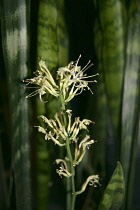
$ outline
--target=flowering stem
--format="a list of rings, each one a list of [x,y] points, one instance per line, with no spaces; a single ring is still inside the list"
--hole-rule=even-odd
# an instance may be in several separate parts
[[[71,177],[67,178],[67,184],[69,184],[69,179],[71,183],[72,194],[68,194],[72,197],[71,200],[71,208],[69,209],[74,210],[76,196],[75,193],[75,178],[74,180],[75,174],[75,169],[73,165],[73,160],[70,147],[69,140],[67,137],[66,141],[66,145],[67,153],[70,163],[70,172],[72,175]]]
[[[94,140],[89,140],[90,136],[86,135],[84,139],[78,142],[78,138],[79,131],[83,129],[87,130],[87,126],[92,122],[86,118],[81,121],[79,117],[75,118],[73,125],[71,122],[71,111],[73,110],[67,109],[66,111],[66,103],[73,99],[73,97],[81,93],[86,87],[89,91],[88,82],[96,82],[96,80],[92,81],[86,80],[99,74],[90,76],[86,76],[85,71],[91,66],[89,61],[86,66],[82,69],[78,64],[81,54],[76,62],[69,62],[68,66],[59,68],[57,72],[59,81],[58,86],[55,82],[44,61],[41,60],[39,63],[40,69],[35,72],[35,77],[31,79],[26,79],[27,84],[36,84],[38,89],[29,94],[26,98],[39,94],[40,100],[42,101],[41,97],[48,92],[52,95],[56,97],[60,97],[61,107],[61,112],[55,114],[54,119],[49,119],[42,115],[40,116],[45,123],[46,123],[50,129],[49,133],[45,128],[40,126],[36,126],[41,133],[45,134],[45,140],[51,139],[54,143],[66,149],[66,159],[57,159],[56,161],[58,164],[61,163],[60,169],[57,169],[57,173],[61,176],[67,177],[66,181],[67,195],[67,210],[74,210],[75,204],[76,196],[84,191],[88,183],[92,184],[97,183],[99,178],[95,176],[90,176],[82,186],[81,190],[75,192],[75,165],[78,165],[82,160],[86,150],[90,145],[94,143]],[[71,142],[75,142],[75,148],[72,147]],[[59,156],[64,156],[65,152],[61,149],[62,154]]]
[[[70,141],[68,137],[66,140],[66,146],[67,154],[69,161],[69,171],[71,174],[71,176],[66,179],[67,185],[67,210],[74,210],[76,197],[75,190],[75,169],[73,165],[73,159],[70,146]],[[65,102],[62,94],[60,94],[60,99],[62,107],[63,112],[64,122],[65,126],[67,126],[67,121],[65,111],[66,110],[65,106]]]

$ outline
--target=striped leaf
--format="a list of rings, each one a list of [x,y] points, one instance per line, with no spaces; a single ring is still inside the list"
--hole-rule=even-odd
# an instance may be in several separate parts
[[[124,6],[121,1],[115,0],[108,0],[103,2],[101,1],[96,1],[97,8],[98,12],[98,21],[101,32],[101,52],[100,57],[101,67],[105,84],[105,88],[107,99],[108,107],[113,133],[112,135],[116,138],[118,137],[118,131],[120,119],[121,97],[122,85],[123,73],[123,69],[125,61],[124,53],[125,41],[124,43],[125,24],[124,26],[125,20],[125,10]]]
[[[107,131],[106,127],[108,119],[107,118],[107,98],[105,90],[105,86],[104,81],[102,63],[101,57],[102,51],[102,33],[100,28],[100,24],[96,13],[94,22],[95,21],[93,29],[95,35],[94,38],[94,45],[96,50],[97,62],[96,61],[95,66],[96,72],[100,73],[99,74],[99,78],[98,76],[97,81],[96,89],[94,92],[96,93],[94,97],[91,94],[89,99],[90,103],[90,108],[89,112],[92,113],[93,111],[93,105],[95,109],[96,110],[94,114],[95,116],[95,124],[93,134],[94,138],[97,140],[96,153],[93,153],[94,167],[96,168],[100,167],[101,172],[100,170],[99,172],[103,175],[101,176],[104,177],[106,173],[106,141]],[[94,6],[96,10],[97,14],[97,8],[96,1],[94,1]]]
[[[140,2],[136,0],[134,1],[109,1],[104,2],[94,1],[97,14],[96,13],[95,32],[95,47],[99,64],[99,70],[103,75],[103,82],[105,86],[105,91],[107,98],[108,111],[105,117],[109,119],[106,123],[109,135],[106,141],[109,145],[107,151],[108,160],[107,167],[110,171],[110,164],[108,167],[108,163],[116,158],[116,151],[118,157],[121,156],[120,158],[124,169],[124,173],[126,184],[126,201],[124,208],[130,209],[136,207],[132,206],[132,202],[134,191],[136,198],[137,193],[134,186],[134,180],[137,176],[137,172],[135,168],[137,168],[136,161],[139,157],[138,146],[138,129],[140,106],[140,99],[139,101],[140,93],[140,70],[139,66],[140,52],[140,16]],[[101,106],[100,97],[99,95],[99,104],[97,110]],[[100,118],[105,113],[101,109]],[[99,122],[100,127],[104,122]],[[99,132],[101,132],[100,128]]]
[[[131,2],[128,12],[128,29],[127,33],[126,56],[126,60],[124,72],[124,83],[123,87],[122,108],[122,132],[121,155],[121,160],[124,170],[125,179],[127,184],[127,192],[130,192],[129,195],[127,193],[126,199],[127,205],[131,208],[129,205],[132,201],[132,192],[134,176],[135,166],[136,153],[138,144],[138,139],[137,135],[138,131],[139,116],[138,114],[140,111],[140,65],[139,67],[140,59],[140,1],[136,0]]]
[[[59,52],[58,55],[59,62],[59,66],[66,66],[68,62],[68,52],[69,48],[68,37],[66,25],[65,14],[65,9],[64,0],[58,0],[60,1],[56,1],[57,7],[57,36]]]
[[[44,59],[50,71],[58,66],[58,53],[57,32],[57,11],[56,4],[55,0],[40,0],[39,3],[38,23],[37,40],[37,56]],[[42,135],[38,134],[37,135],[37,164],[38,168],[37,173],[37,185],[38,187],[37,192],[38,206],[41,210],[45,209],[48,201],[48,198],[50,190],[49,185],[51,173],[50,158],[50,151],[48,143],[42,137]],[[47,115],[45,114],[51,113],[51,109],[48,108],[49,104],[50,103],[42,103],[38,97],[37,102],[37,116],[42,115]],[[48,101],[48,97],[44,99],[44,101]],[[40,124],[40,121],[38,121],[38,124]],[[53,109],[53,104],[52,107]],[[55,108],[54,111],[56,110]]]
[[[5,173],[4,166],[3,154],[1,150],[3,149],[1,149],[2,147],[2,142],[1,144],[2,140],[1,138],[2,136],[2,130],[0,130],[0,164],[1,162],[0,167],[0,187],[1,185],[0,192],[0,209],[7,209],[9,206],[9,199],[8,190],[7,186]],[[2,129],[2,126],[1,127]]]
[[[56,68],[58,65],[58,52],[57,33],[57,12],[56,1],[54,0],[40,0],[39,3],[39,9],[38,24],[38,28],[37,47],[37,56],[44,59],[49,69],[52,68]]]
[[[67,65],[68,49],[68,45],[65,21],[64,16],[64,0],[59,1],[51,0],[40,0],[39,3],[38,27],[37,42],[37,56],[44,59],[49,70],[53,72],[54,77],[59,66]],[[51,177],[51,162],[52,164],[51,152],[55,149],[49,146],[51,145],[43,139],[41,134],[36,135],[38,139],[37,146],[37,152],[38,172],[37,176],[38,184],[38,203],[40,210],[45,209],[48,197],[50,193],[50,189],[49,185]],[[58,100],[52,98],[48,95],[44,100],[48,100],[48,103],[41,103],[37,98],[37,115],[45,115],[50,118],[54,116],[59,107]],[[39,120],[38,124],[42,123]]]
[[[1,34],[0,37],[0,57],[1,55],[0,64],[1,68],[0,73],[1,77],[0,75],[0,187],[0,209],[5,209],[9,207],[9,196],[10,198],[8,191],[8,183],[10,178],[10,174],[7,176],[4,175],[8,173],[10,168],[11,152],[10,148],[9,139],[10,134],[11,133],[7,132],[7,128],[9,128],[9,122],[7,119],[7,118],[9,114],[9,107],[7,101],[8,100],[7,93],[7,86],[5,85],[6,79],[6,75],[4,67],[4,63],[2,49],[2,45]]]
[[[26,1],[22,0],[15,0],[11,2],[10,0],[3,0],[2,3],[2,40],[4,59],[8,83],[8,90],[10,106],[10,117],[11,129],[12,156],[12,166],[14,177],[15,188],[16,196],[16,202],[17,210],[31,210],[31,193],[30,170],[30,154],[29,133],[28,110],[29,110],[27,101],[25,98],[25,90],[22,81],[27,75],[28,44],[27,27],[27,17],[29,17],[28,9],[28,5],[26,5]]]
[[[122,204],[124,196],[124,183],[123,170],[121,164],[118,162],[117,166],[106,188],[104,192],[104,194],[101,203],[99,205],[98,210],[119,210]]]

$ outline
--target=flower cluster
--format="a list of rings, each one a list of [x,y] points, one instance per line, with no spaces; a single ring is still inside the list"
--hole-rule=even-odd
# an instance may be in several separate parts
[[[54,116],[54,119],[49,119],[41,114],[40,118],[45,122],[46,127],[36,126],[39,132],[43,133],[45,136],[45,140],[51,140],[58,146],[66,148],[66,157],[63,159],[56,159],[56,163],[61,165],[56,171],[60,176],[60,177],[64,176],[71,179],[72,187],[72,196],[82,193],[86,188],[87,184],[96,186],[99,182],[99,175],[92,175],[88,177],[84,183],[79,191],[75,192],[74,182],[75,168],[82,160],[87,150],[95,141],[90,139],[90,135],[86,135],[82,138],[79,137],[81,130],[85,130],[88,132],[87,126],[93,122],[87,119],[80,120],[79,116],[75,118],[74,122],[72,122],[72,110],[66,108],[66,104],[73,99],[73,97],[81,93],[86,88],[92,92],[88,85],[91,82],[96,82],[96,80],[88,80],[91,78],[99,74],[96,74],[88,77],[85,73],[87,69],[91,66],[90,61],[87,64],[83,69],[78,65],[81,54],[76,62],[69,62],[68,66],[59,68],[57,72],[57,77],[56,82],[54,79],[43,60],[40,60],[39,65],[40,69],[35,72],[35,77],[25,80],[28,86],[30,84],[35,84],[37,89],[28,95],[26,98],[39,94],[40,99],[42,102],[42,95],[49,93],[55,97],[60,98],[61,106],[61,111],[56,113]]]
[[[44,135],[45,133],[45,140],[50,140],[50,139],[56,144],[61,147],[62,146],[66,146],[66,142],[67,138],[69,140],[69,144],[73,143],[75,144],[74,149],[74,154],[72,158],[73,160],[72,164],[74,167],[79,164],[82,160],[85,154],[87,148],[89,149],[90,145],[94,143],[95,141],[90,139],[90,135],[86,135],[80,142],[78,137],[81,130],[84,129],[88,131],[87,126],[93,122],[87,119],[80,120],[80,118],[79,117],[75,118],[74,122],[72,124],[72,118],[71,120],[72,112],[69,108],[66,112],[67,114],[67,121],[66,119],[67,124],[65,124],[65,116],[63,112],[57,113],[55,114],[54,119],[49,119],[44,116],[40,116],[45,123],[47,124],[46,128],[44,128],[40,126],[35,126],[38,127],[38,131],[43,133]],[[64,176],[68,178],[72,176],[72,174],[69,170],[68,168],[69,162],[70,161],[68,157],[65,157],[65,159],[56,159],[56,163],[61,165],[60,166],[56,171],[60,177]],[[79,191],[76,192],[76,196],[77,195],[81,193],[85,190],[87,185],[93,185],[95,188],[99,182],[99,176],[97,175],[90,175],[86,180]]]
[[[87,119],[80,120],[80,118],[78,117],[76,117],[74,122],[72,124],[72,118],[71,120],[72,112],[71,114],[72,111],[68,109],[66,112],[67,114],[67,124],[65,124],[64,112],[57,113],[55,114],[54,119],[49,119],[42,115],[40,116],[47,125],[47,128],[44,128],[40,126],[35,126],[38,127],[38,131],[43,133],[44,135],[45,133],[45,140],[50,140],[50,139],[56,144],[61,147],[62,146],[66,146],[66,141],[68,138],[70,143],[75,143],[75,152],[73,161],[73,165],[78,165],[82,160],[86,151],[86,148],[89,148],[90,145],[94,143],[94,140],[90,140],[90,136],[88,135],[85,136],[84,139],[79,142],[79,138],[78,137],[80,130],[84,129],[87,130],[87,126],[93,122]],[[49,132],[48,130],[49,128]]]
[[[42,95],[46,94],[48,92],[52,95],[56,97],[60,96],[59,95],[59,93],[58,89],[59,89],[53,78],[44,61],[42,60],[40,60],[39,65],[40,69],[35,72],[34,71],[35,77],[30,79],[26,79],[25,82],[27,82],[27,85],[32,84],[38,85],[36,86],[38,87],[33,87],[31,88],[36,88],[38,89],[34,91],[27,96],[26,97],[26,98],[34,96],[38,94],[39,94],[40,99],[42,100]]]
[[[88,68],[92,66],[89,61],[86,66],[82,69],[81,70],[81,66],[78,66],[79,58],[80,60],[81,54],[76,62],[71,62],[67,65],[69,66],[59,68],[57,72],[57,80],[58,84],[57,85],[46,65],[44,61],[40,59],[39,65],[40,69],[35,72],[35,77],[31,79],[27,79],[24,81],[28,83],[26,85],[33,84],[37,85],[37,87],[33,87],[38,89],[31,93],[26,97],[26,98],[39,94],[40,99],[42,100],[41,96],[45,94],[48,92],[52,95],[56,97],[60,97],[60,93],[63,97],[65,102],[69,102],[74,96],[80,94],[86,87],[89,91],[90,89],[88,85],[89,82],[96,82],[96,80],[90,81],[86,79],[94,77],[98,75],[98,73],[94,75],[90,76],[86,76],[85,72]]]

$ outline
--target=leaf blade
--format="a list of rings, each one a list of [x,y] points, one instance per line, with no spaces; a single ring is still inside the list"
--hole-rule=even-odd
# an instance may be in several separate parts
[[[117,166],[107,186],[104,192],[103,198],[100,204],[99,205],[98,210],[116,210],[120,208],[122,204],[124,195],[124,180],[122,167],[120,163],[118,161]]]

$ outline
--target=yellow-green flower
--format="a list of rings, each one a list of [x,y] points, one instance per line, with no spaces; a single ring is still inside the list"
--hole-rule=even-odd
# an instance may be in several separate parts
[[[56,163],[59,164],[60,164],[60,168],[55,171],[59,174],[60,177],[64,176],[68,178],[73,175],[68,171],[68,167],[66,161],[62,159],[56,159]]]
[[[89,82],[98,82],[95,80],[86,80],[88,79],[97,76],[98,74],[93,75],[89,76],[88,77],[85,73],[85,71],[89,68],[94,64],[90,64],[90,60],[87,64],[82,70],[80,65],[79,67],[78,64],[79,60],[81,56],[81,54],[76,62],[71,62],[67,65],[69,66],[59,68],[58,70],[58,74],[60,78],[60,89],[62,92],[64,96],[65,100],[65,102],[69,102],[74,96],[80,94],[86,88],[92,92],[88,85]],[[66,94],[67,93],[69,94]]]
[[[62,112],[56,113],[54,117],[54,119],[49,119],[42,115],[40,116],[47,125],[47,127],[45,130],[43,127],[39,126],[38,127],[39,132],[41,132],[45,134],[45,139],[47,140],[51,139],[54,143],[60,146],[65,146],[66,141],[67,137],[71,143],[71,141],[75,142],[77,141],[77,137],[80,131],[80,130],[84,129],[87,130],[87,126],[93,122],[87,119],[80,120],[80,118],[78,117],[76,117],[74,122],[72,124],[72,118],[71,120],[72,113],[71,115],[71,110],[68,109],[66,112],[68,121],[67,125],[65,125],[64,113]],[[46,131],[49,129],[49,132]]]
[[[30,79],[26,79],[25,82],[27,82],[27,85],[32,84],[38,85],[36,86],[38,87],[33,87],[31,88],[36,88],[38,89],[34,91],[27,96],[26,97],[26,98],[31,97],[35,95],[39,94],[40,99],[42,100],[41,96],[47,93],[48,92],[54,96],[57,97],[59,96],[59,92],[58,89],[59,89],[52,76],[48,69],[43,60],[40,60],[39,64],[40,68],[40,69],[35,72],[35,77]]]
[[[78,63],[81,56],[79,56],[78,60],[75,62],[71,62],[67,65],[69,66],[59,68],[57,72],[57,77],[58,83],[57,85],[46,65],[44,61],[40,59],[39,65],[40,69],[35,72],[35,77],[31,78],[32,79],[27,79],[24,81],[28,83],[26,85],[33,84],[37,85],[37,87],[33,87],[31,88],[36,88],[38,89],[29,94],[26,98],[39,94],[40,99],[42,100],[41,96],[47,93],[47,92],[56,97],[58,97],[61,95],[63,95],[64,100],[66,103],[73,99],[73,97],[81,93],[86,88],[92,92],[88,85],[88,83],[92,82],[96,82],[96,80],[88,80],[86,79],[92,78],[98,75],[98,74],[93,75],[89,76],[86,75],[85,72],[88,68],[92,66],[89,61],[86,66],[82,69],[81,70],[81,66],[78,66]]]
[[[99,180],[99,176],[97,175],[92,175],[90,176],[89,176],[83,184],[81,188],[82,189],[78,191],[77,190],[76,195],[80,194],[85,191],[86,188],[89,183],[90,186],[94,185],[92,186],[97,187],[97,185],[100,185]]]

